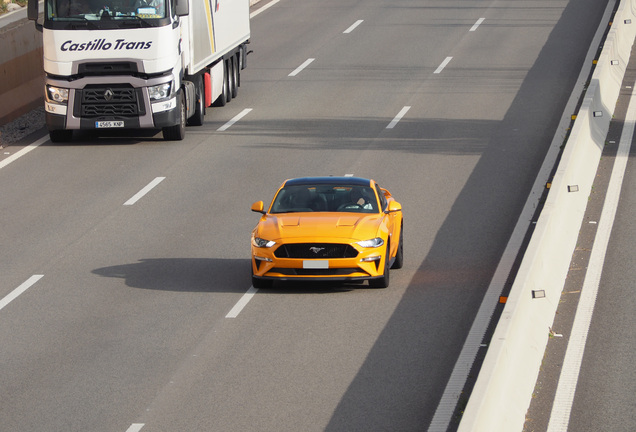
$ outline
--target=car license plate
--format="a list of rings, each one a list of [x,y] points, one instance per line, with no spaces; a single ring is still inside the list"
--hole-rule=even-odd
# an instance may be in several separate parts
[[[328,269],[329,267],[329,261],[327,260],[307,260],[303,261],[303,268],[306,269]]]
[[[95,126],[97,128],[123,128],[124,126],[124,121],[96,121]]]

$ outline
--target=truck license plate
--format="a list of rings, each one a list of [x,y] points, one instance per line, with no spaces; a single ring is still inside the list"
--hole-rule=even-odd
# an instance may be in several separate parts
[[[123,128],[124,126],[124,121],[96,121],[95,126],[97,128]]]

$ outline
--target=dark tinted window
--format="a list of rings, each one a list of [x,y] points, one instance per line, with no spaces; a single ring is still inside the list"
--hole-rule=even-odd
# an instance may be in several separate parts
[[[371,187],[352,185],[293,185],[282,188],[275,198],[270,211],[272,213],[305,212],[335,212],[377,213],[379,208],[377,200]]]

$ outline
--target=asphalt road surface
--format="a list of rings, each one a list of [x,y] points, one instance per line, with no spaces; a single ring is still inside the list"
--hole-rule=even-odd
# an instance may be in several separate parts
[[[0,169],[0,299],[16,296],[0,308],[0,431],[422,431],[428,427],[471,325],[551,141],[607,2],[596,0],[542,1],[318,0],[282,0],[252,19],[252,49],[237,98],[224,108],[209,110],[204,126],[188,128],[184,142],[163,142],[159,133],[112,137],[78,134],[72,144],[56,145],[48,142]],[[284,178],[329,174],[373,177],[403,204],[405,219],[405,267],[391,274],[391,287],[381,291],[362,285],[284,285],[244,298],[250,287],[249,236],[259,216],[249,211],[253,201],[268,201]]]

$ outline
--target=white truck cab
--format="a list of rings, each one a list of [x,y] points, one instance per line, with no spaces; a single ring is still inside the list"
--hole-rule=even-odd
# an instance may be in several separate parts
[[[44,0],[43,23],[39,23],[38,0],[28,0],[28,16],[43,33],[46,122],[52,142],[72,140],[73,130],[136,129],[161,129],[165,140],[183,140],[186,124],[202,125],[206,107],[213,104],[223,106],[235,96],[240,82],[240,71],[246,67],[247,46],[250,37],[249,0]]]

